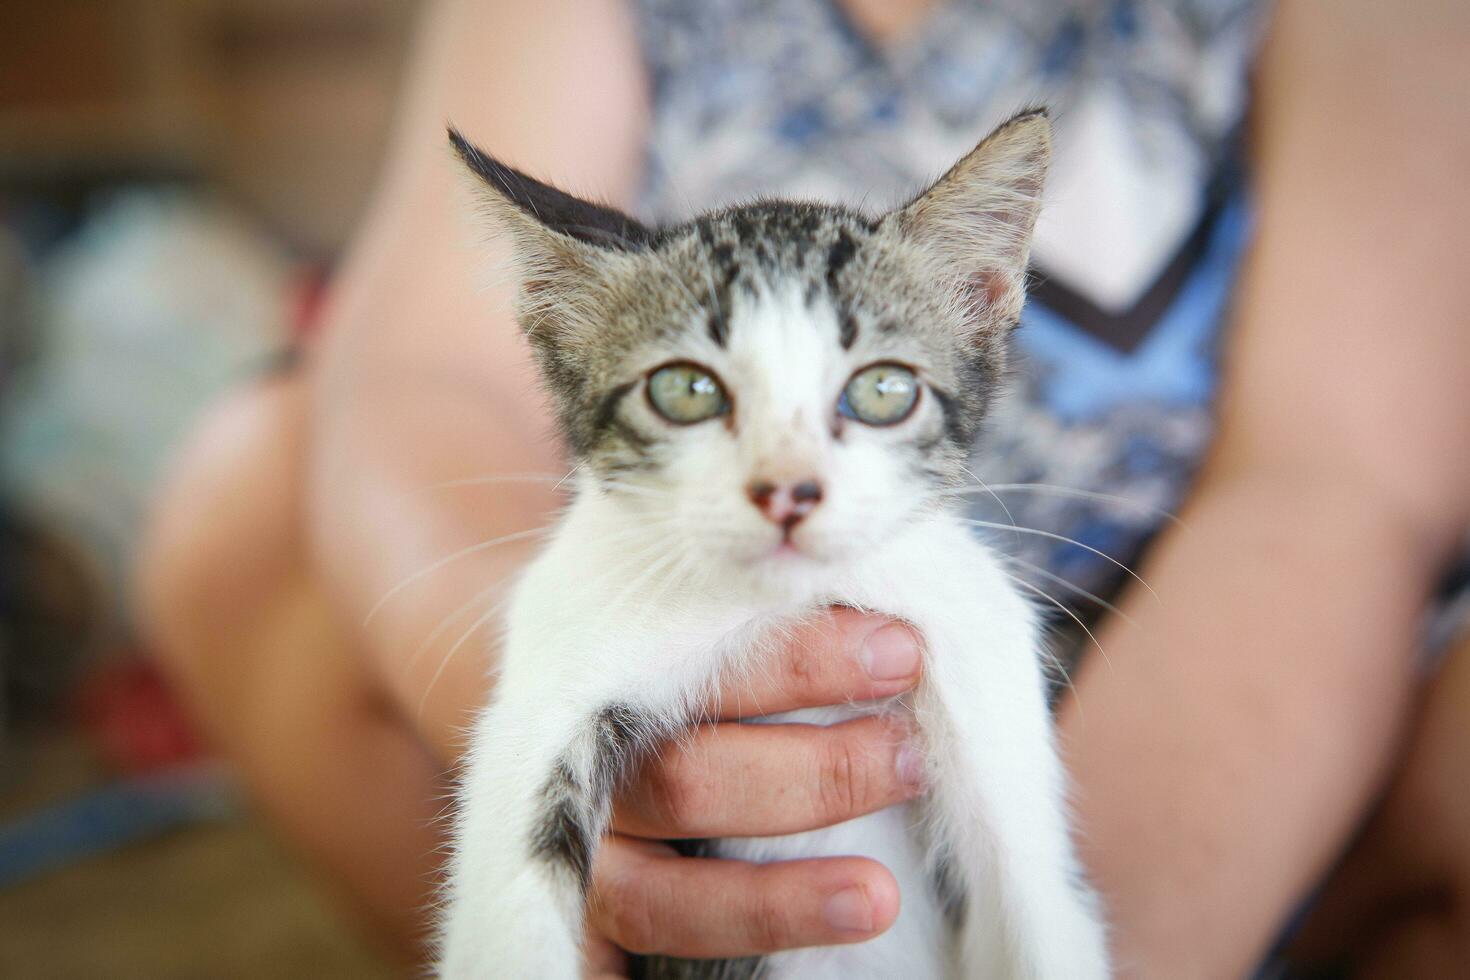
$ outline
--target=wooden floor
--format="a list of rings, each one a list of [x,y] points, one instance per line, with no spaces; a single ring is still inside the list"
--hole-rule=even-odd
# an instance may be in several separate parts
[[[182,830],[85,861],[0,892],[0,977],[22,980],[212,980],[288,978],[374,980],[392,975],[327,906],[309,879],[256,821],[244,816]],[[77,744],[55,738],[25,751],[19,765],[8,766],[0,812],[1,818],[85,786],[97,776]]]

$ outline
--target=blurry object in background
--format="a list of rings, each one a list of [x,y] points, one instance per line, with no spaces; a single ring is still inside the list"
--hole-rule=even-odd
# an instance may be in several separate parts
[[[1429,663],[1438,663],[1462,637],[1470,636],[1470,533],[1466,533],[1459,559],[1446,574],[1430,607],[1430,612],[1426,619],[1425,637],[1422,645]]]
[[[0,435],[0,463],[7,497],[37,521],[76,542],[116,610],[126,595],[125,575],[147,500],[172,447],[203,406],[266,360],[284,343],[292,270],[282,252],[235,213],[213,200],[179,192],[137,191],[119,194],[41,266],[35,308],[35,357],[15,374]]]
[[[160,677],[130,644],[124,615],[128,562],[143,506],[173,446],[201,408],[226,388],[246,381],[279,352],[319,286],[316,270],[296,262],[279,239],[214,195],[178,186],[99,193],[84,183],[61,195],[12,195],[0,216],[27,245],[7,248],[10,289],[0,288],[0,399],[0,531],[0,676],[11,710],[0,732],[0,976],[295,976],[369,978],[389,973],[334,915],[305,874],[243,809],[229,775],[199,758],[197,741]]]
[[[8,736],[16,725],[45,719],[59,702],[84,655],[94,647],[99,597],[93,579],[76,549],[16,511],[9,500],[0,500],[0,772],[11,772]],[[33,353],[36,339],[33,328],[35,268],[27,256],[20,237],[0,223],[0,398],[10,393],[17,370]]]
[[[113,773],[146,774],[199,761],[202,745],[173,693],[153,661],[140,656],[121,657],[98,666],[78,686],[73,701],[74,714],[104,766]]]
[[[416,0],[0,0],[0,884],[0,976],[215,977],[293,976],[371,978],[389,973],[339,922],[304,873],[243,810],[229,777],[200,759],[198,742],[165,685],[133,644],[125,618],[128,562],[146,500],[172,447],[204,405],[271,362],[318,304],[322,275],[348,235],[375,178]]]
[[[45,2],[12,2],[0,5],[0,157],[7,179],[26,169],[53,174],[81,163],[114,171],[125,160],[130,168],[186,155],[196,127],[182,122],[197,117],[197,95],[186,83],[185,29],[179,15],[185,4],[138,3],[125,0],[49,0]],[[179,8],[172,17],[166,15],[166,7]]]
[[[128,780],[104,779],[83,740],[61,736],[33,744],[22,764],[29,774],[18,791],[0,798],[0,878],[10,882],[0,889],[0,977],[177,980],[278,977],[323,980],[375,980],[393,975],[337,918],[303,870],[260,825],[235,809],[230,784],[208,767],[186,767]],[[49,848],[44,865],[34,852],[39,843]]]
[[[176,767],[153,776],[113,781],[75,798],[30,812],[17,819],[0,824],[0,889],[8,889],[87,858],[199,824],[238,816],[230,778],[217,766]]]
[[[395,102],[399,67],[418,3],[399,0],[217,0],[209,37],[211,138],[206,165],[221,187],[259,212],[294,245],[317,259],[333,254],[346,240],[373,185]]]
[[[390,118],[398,70],[418,3],[401,0],[5,0],[0,5],[0,185],[23,186],[162,174],[207,178],[256,211],[293,246],[318,258],[342,244],[370,188]]]
[[[25,354],[22,348],[23,334],[20,325],[28,321],[33,280],[33,271],[25,255],[21,241],[4,223],[0,223],[0,397],[7,389],[7,383],[13,367]]]
[[[78,665],[92,648],[96,619],[96,594],[76,557],[58,540],[0,511],[0,765],[5,758],[6,735],[14,725],[42,720],[59,702]]]

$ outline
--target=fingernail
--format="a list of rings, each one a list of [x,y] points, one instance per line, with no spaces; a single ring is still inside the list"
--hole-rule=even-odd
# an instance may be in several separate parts
[[[925,787],[927,773],[924,757],[918,749],[905,744],[898,751],[895,758],[895,768],[900,781],[907,787],[914,791],[920,791]]]
[[[836,930],[846,932],[866,933],[872,931],[874,920],[873,909],[863,889],[856,887],[851,887],[833,894],[827,901],[824,907],[824,916],[829,926]]]
[[[919,670],[920,652],[917,636],[903,623],[891,622],[872,632],[863,643],[862,661],[866,671],[872,679],[887,681],[910,677]]]

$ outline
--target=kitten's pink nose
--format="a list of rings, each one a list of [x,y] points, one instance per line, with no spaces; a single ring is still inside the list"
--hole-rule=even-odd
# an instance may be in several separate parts
[[[789,532],[821,502],[823,494],[821,484],[814,480],[807,479],[799,482],[779,484],[762,480],[753,481],[746,488],[749,499],[766,518]]]

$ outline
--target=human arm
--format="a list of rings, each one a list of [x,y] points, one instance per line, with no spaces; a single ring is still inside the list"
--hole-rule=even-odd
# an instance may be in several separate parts
[[[438,559],[473,545],[543,526],[560,500],[553,486],[565,469],[513,310],[502,242],[486,240],[447,148],[444,125],[450,120],[520,167],[625,205],[638,184],[646,104],[627,5],[615,1],[481,4],[449,0],[431,7],[415,54],[384,176],[366,222],[334,282],[320,346],[310,365],[313,393],[310,536],[316,560],[345,623],[358,637],[390,698],[444,760],[453,757],[469,709],[484,701],[489,629],[465,631],[498,597],[492,588],[522,563],[536,542],[526,538],[479,550],[414,580]],[[447,488],[445,482],[487,481]]]
[[[1235,308],[1218,442],[1182,515],[1187,528],[1167,531],[1141,570],[1160,600],[1134,590],[1099,637],[1108,657],[1089,659],[1061,713],[1062,736],[1076,782],[1081,847],[1108,905],[1121,968],[1140,976],[1237,976],[1247,972],[1342,846],[1379,784],[1410,705],[1420,613],[1437,573],[1468,519],[1470,460],[1458,448],[1470,443],[1470,296],[1461,266],[1470,249],[1470,202],[1462,177],[1470,130],[1463,98],[1470,82],[1455,46],[1467,36],[1465,10],[1447,2],[1390,8],[1368,2],[1282,4],[1260,70],[1256,124],[1258,231]]]

